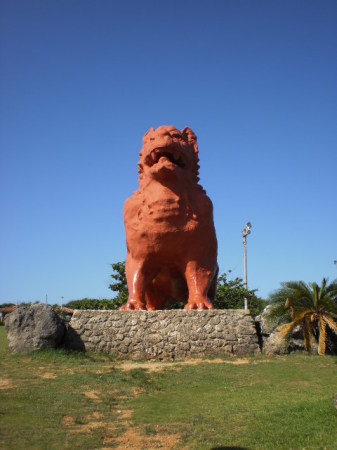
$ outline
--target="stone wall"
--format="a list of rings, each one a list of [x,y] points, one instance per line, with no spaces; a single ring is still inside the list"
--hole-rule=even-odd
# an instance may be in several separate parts
[[[73,349],[93,351],[102,351],[120,357],[135,359],[171,360],[189,357],[194,357],[218,355],[226,353],[239,355],[256,354],[260,352],[257,334],[254,321],[248,311],[240,310],[191,311],[177,310],[153,311],[110,311],[76,310],[69,324],[67,346]]]

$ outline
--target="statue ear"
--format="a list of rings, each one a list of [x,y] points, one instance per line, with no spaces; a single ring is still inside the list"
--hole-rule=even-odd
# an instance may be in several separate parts
[[[154,128],[152,128],[148,130],[143,137],[142,141],[143,145],[144,148],[151,139],[151,135],[155,132]]]
[[[187,141],[194,150],[197,155],[198,155],[198,151],[197,138],[193,131],[188,127],[185,127],[181,132],[181,133],[186,141]]]
[[[152,128],[148,130],[143,137],[147,136],[148,134],[155,131],[154,128]]]

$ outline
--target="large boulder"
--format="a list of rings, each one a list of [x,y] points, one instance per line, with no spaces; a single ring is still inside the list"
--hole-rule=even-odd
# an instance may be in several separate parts
[[[300,327],[295,327],[293,331],[285,338],[280,336],[279,328],[277,328],[268,336],[264,336],[263,347],[263,352],[267,355],[278,355],[287,354],[298,351],[305,352],[305,346],[303,336]],[[313,341],[313,347],[312,352],[317,354],[317,345]]]
[[[14,353],[28,353],[36,350],[50,348],[56,348],[62,341],[66,331],[66,328],[63,322],[50,306],[37,304],[27,307],[20,307],[5,317],[5,326],[9,343],[9,352]]]
[[[255,318],[260,330],[261,335],[263,352],[267,355],[273,355],[288,354],[297,351],[305,351],[302,329],[298,326],[291,331],[286,339],[280,336],[279,331],[279,327],[277,321],[273,320],[269,317],[271,305],[267,305],[261,314]]]
[[[255,320],[259,325],[260,330],[263,337],[267,337],[276,329],[278,325],[277,325],[276,321],[271,320],[269,316],[271,305],[267,305],[264,309],[260,315],[256,316]]]

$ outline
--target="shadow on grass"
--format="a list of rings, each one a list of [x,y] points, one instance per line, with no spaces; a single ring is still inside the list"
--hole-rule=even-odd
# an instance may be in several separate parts
[[[68,350],[82,351],[83,352],[85,351],[85,347],[83,342],[79,334],[69,325],[63,342],[63,346]]]

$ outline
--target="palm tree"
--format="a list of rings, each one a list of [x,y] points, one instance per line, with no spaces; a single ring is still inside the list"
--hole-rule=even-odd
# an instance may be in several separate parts
[[[316,283],[311,283],[307,284],[303,281],[282,283],[282,288],[277,291],[270,296],[270,302],[271,306],[269,314],[269,318],[282,326],[279,328],[280,336],[284,338],[298,325],[302,327],[306,352],[311,352],[312,346],[312,337],[315,337],[318,342],[318,354],[321,355],[325,354],[326,350],[327,327],[337,334],[337,324],[335,321],[337,318],[337,279],[328,284],[328,279],[324,278],[320,286]]]

